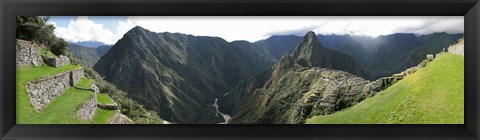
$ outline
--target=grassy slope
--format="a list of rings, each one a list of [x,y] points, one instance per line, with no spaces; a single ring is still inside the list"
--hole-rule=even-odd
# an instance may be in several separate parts
[[[115,103],[111,97],[107,94],[99,93],[101,94],[97,94],[97,99],[98,103],[103,104],[111,104]]]
[[[109,123],[110,119],[119,111],[117,110],[111,110],[99,108],[98,107],[94,117],[93,122],[93,124],[105,124]],[[97,102],[101,104],[110,104],[115,103],[111,97],[107,94],[97,94]]]
[[[41,112],[37,112],[31,105],[29,99],[28,94],[25,87],[27,82],[36,79],[52,75],[71,70],[79,68],[79,66],[75,65],[69,65],[59,68],[50,67],[46,66],[36,67],[38,68],[28,67],[17,69],[17,89],[16,96],[17,104],[16,102],[17,112],[17,120],[16,118],[18,124],[56,124],[60,123],[65,124],[72,124],[70,123],[78,124],[89,123],[86,121],[80,120],[76,115],[76,111],[82,106],[84,102],[92,97],[92,92],[87,90],[83,90],[77,89],[72,87],[68,89],[64,93],[53,100],[50,104],[46,106],[45,110]],[[93,81],[83,78],[77,85],[84,87],[88,87],[85,85],[91,84]]]
[[[326,116],[318,116],[308,119],[306,123],[315,124],[464,124],[464,58],[460,56],[449,54],[440,54],[435,60],[431,62],[425,67],[395,84],[371,98],[367,99],[351,108]]]
[[[87,100],[92,98],[92,91],[78,89],[71,87],[64,93],[55,99],[47,106],[43,112],[38,112],[31,106],[25,85],[29,81],[48,76],[71,70],[79,68],[77,65],[70,65],[59,68],[49,67],[48,66],[34,67],[28,67],[17,69],[17,123],[20,124],[85,124],[90,122],[80,119],[76,116],[76,112]],[[98,108],[93,119],[93,123],[98,124],[103,124],[108,123],[108,120],[119,110],[105,110]],[[82,88],[90,88],[94,81],[90,79],[84,78],[75,85]],[[108,99],[101,96],[102,100],[113,101],[107,94]]]
[[[93,119],[93,124],[108,124],[110,119],[119,111],[117,110],[110,110],[99,108],[97,108],[95,115]]]

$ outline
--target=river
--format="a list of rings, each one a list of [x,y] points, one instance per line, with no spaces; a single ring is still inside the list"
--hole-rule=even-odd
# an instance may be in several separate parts
[[[217,112],[216,116],[217,118],[218,114],[222,115],[223,119],[224,117],[224,122],[217,123],[220,124],[228,124],[228,122],[231,118],[230,115],[226,114],[223,113],[219,111],[219,107],[217,103],[218,99],[219,98],[215,98],[215,101],[212,105],[212,107],[216,108],[215,109],[216,114]]]

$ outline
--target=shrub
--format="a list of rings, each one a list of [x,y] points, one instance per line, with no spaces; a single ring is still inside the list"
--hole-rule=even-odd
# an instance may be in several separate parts
[[[56,55],[60,55],[64,54],[67,49],[68,45],[67,44],[63,39],[56,37],[54,33],[55,28],[52,24],[47,24],[49,17],[29,16],[17,16],[16,19],[16,38],[19,39],[31,41],[41,43],[45,45],[50,51]]]

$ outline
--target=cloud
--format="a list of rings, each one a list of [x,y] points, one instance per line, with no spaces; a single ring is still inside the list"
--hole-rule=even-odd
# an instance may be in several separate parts
[[[429,34],[434,32],[463,33],[464,27],[463,25],[464,21],[463,16],[432,17],[433,16],[423,17],[352,17],[342,16],[338,17],[324,16],[308,16],[303,17],[295,16],[278,16],[262,17],[258,16],[252,17],[225,17],[221,16],[209,17],[201,17],[197,16],[189,17],[182,16],[182,17],[167,16],[153,17],[150,16],[146,17],[130,17],[124,22],[119,21],[115,31],[111,31],[106,29],[100,24],[94,22],[85,17],[78,18],[78,20],[71,21],[67,28],[57,27],[55,33],[59,36],[71,41],[79,41],[94,40],[103,42],[109,44],[113,44],[121,38],[127,31],[136,26],[140,26],[154,32],[175,32],[201,36],[215,36],[220,37],[228,41],[241,40],[246,40],[252,42],[267,38],[272,35],[290,35],[290,34],[302,36],[308,31],[313,31],[319,34],[336,34],[341,35],[346,34],[372,36],[373,37],[401,32],[404,33]]]
[[[70,22],[67,27],[63,27],[57,26],[55,22],[51,22],[56,28],[54,34],[55,32],[55,35],[65,39],[65,40],[74,42],[83,41],[98,41],[103,42],[107,44],[113,44],[122,37],[118,34],[122,34],[126,33],[126,31],[122,33],[123,32],[119,32],[118,28],[122,29],[120,31],[126,30],[124,26],[118,26],[116,32],[112,32],[112,31],[105,28],[103,24],[96,23],[88,18],[89,17],[79,17],[75,20],[70,20]]]

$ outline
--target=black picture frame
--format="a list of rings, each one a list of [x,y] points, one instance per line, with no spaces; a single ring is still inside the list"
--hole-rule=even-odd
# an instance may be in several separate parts
[[[242,0],[124,0],[0,0],[0,27],[1,35],[0,60],[1,64],[0,81],[0,139],[179,139],[319,139],[445,139],[478,140],[480,136],[480,110],[479,105],[480,99],[478,82],[479,78],[478,63],[480,53],[478,48],[480,41],[480,4],[478,0],[341,0]],[[465,125],[459,125],[23,125],[15,124],[15,47],[15,16],[30,15],[68,16],[72,15],[87,16],[113,16],[117,15],[158,16],[464,16],[465,24]]]

